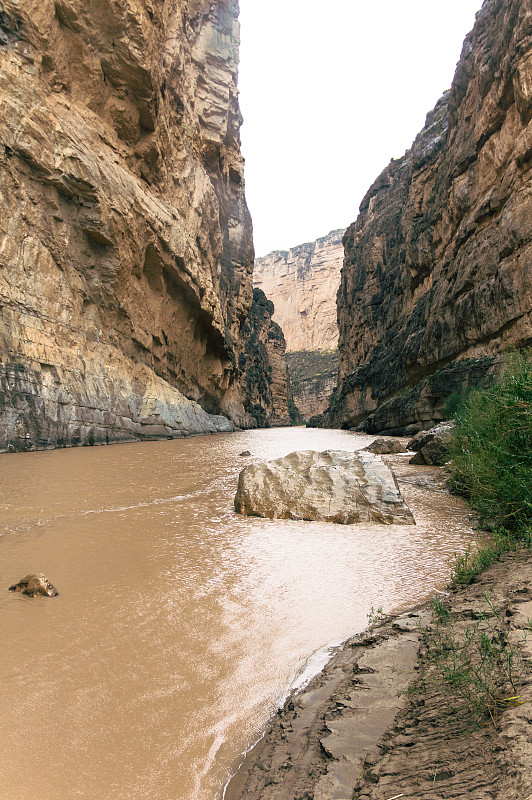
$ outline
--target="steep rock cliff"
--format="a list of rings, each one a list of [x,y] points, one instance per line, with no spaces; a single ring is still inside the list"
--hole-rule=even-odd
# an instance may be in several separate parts
[[[246,412],[253,421],[250,426],[266,427],[288,425],[300,422],[300,416],[294,404],[288,372],[285,359],[286,343],[280,326],[273,321],[274,305],[260,289],[254,289],[252,306],[242,332],[242,351],[239,357],[239,367],[241,375],[241,384]]]
[[[19,449],[232,429],[232,421],[245,424],[236,364],[236,346],[251,302],[253,254],[251,224],[244,197],[243,166],[239,141],[240,115],[236,89],[239,33],[237,0],[101,0],[89,4],[76,0],[1,0],[0,15],[0,449]]]
[[[286,251],[275,251],[255,261],[254,285],[264,290],[275,306],[275,319],[281,326],[287,342],[288,365],[294,400],[301,414],[307,419],[324,411],[328,406],[330,395],[337,384],[337,368],[329,363],[334,356],[338,338],[338,327],[335,294],[339,282],[344,253],[342,242],[343,230],[336,230],[314,242],[303,244]]]
[[[275,251],[264,257],[256,259],[253,280],[255,287],[262,289],[275,305],[275,321],[282,327],[287,343],[287,352],[306,350],[333,350],[337,347],[338,331],[335,291],[340,281],[340,274],[344,253],[342,242],[343,230],[336,230],[314,242],[303,244],[286,251]]]
[[[288,368],[294,401],[301,415],[308,421],[313,417],[320,414],[328,407],[331,395],[338,385],[338,350],[332,351],[300,351],[286,354],[286,360]]]
[[[426,125],[404,157],[391,162],[370,189],[360,206],[360,216],[344,235],[345,259],[338,301],[341,390],[336,393],[324,422],[329,425],[355,426],[372,414],[365,424],[369,430],[378,430],[428,427],[440,418],[446,394],[486,378],[496,368],[500,352],[532,342],[532,123],[532,13],[529,0],[486,0],[470,35],[466,38],[452,86],[427,117]]]

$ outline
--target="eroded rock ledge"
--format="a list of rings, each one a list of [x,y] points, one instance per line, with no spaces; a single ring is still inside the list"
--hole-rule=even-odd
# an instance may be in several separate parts
[[[1,116],[0,123],[0,450],[110,441],[158,435],[226,430],[249,421],[242,406],[237,364],[241,329],[251,303],[253,255],[251,224],[245,201],[239,130],[241,122],[236,87],[239,33],[237,0],[166,0],[160,3],[142,0],[133,7],[123,0],[110,0],[96,5],[75,0],[46,0],[24,3],[4,0],[0,17]]]
[[[486,0],[470,35],[466,38],[452,86],[428,115],[425,126],[403,158],[392,161],[374,183],[361,204],[359,217],[344,235],[345,259],[337,301],[340,332],[340,386],[322,423],[326,426],[362,427],[369,432],[390,431],[404,434],[428,427],[441,419],[446,396],[488,379],[498,368],[499,353],[532,342],[532,204],[531,181],[532,149],[532,21],[528,0]]]

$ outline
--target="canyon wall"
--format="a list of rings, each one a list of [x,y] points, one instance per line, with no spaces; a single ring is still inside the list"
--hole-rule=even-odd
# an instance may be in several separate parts
[[[532,344],[532,12],[529,0],[486,0],[470,35],[466,38],[451,88],[428,115],[425,127],[403,158],[392,161],[375,182],[361,204],[359,217],[344,235],[345,258],[338,298],[340,385],[321,424],[348,427],[359,426],[369,431],[409,432],[432,425],[442,417],[445,400],[450,394],[487,380],[500,369],[500,356],[505,350]]]
[[[223,430],[253,422],[244,411],[237,365],[241,332],[252,298],[253,249],[251,224],[245,201],[237,85],[239,31],[237,0],[101,0],[88,4],[78,0],[1,0],[0,13],[0,450],[92,443]]]
[[[338,351],[299,351],[285,354],[292,390],[294,402],[303,418],[308,421],[313,417],[320,414],[328,407],[331,395],[338,385]]]
[[[259,427],[287,426],[301,421],[293,400],[289,376],[285,359],[286,345],[282,329],[272,319],[274,312],[274,305],[260,289],[254,289],[252,305],[242,332],[242,348],[239,358],[239,364],[245,411]]]
[[[343,230],[336,230],[314,242],[303,244],[286,251],[275,251],[264,257],[256,259],[253,280],[255,287],[262,289],[275,305],[275,321],[282,327],[287,343],[287,352],[306,350],[333,350],[337,347],[338,331],[335,292],[340,280],[340,274],[344,253],[342,242]]]
[[[287,251],[276,251],[255,260],[254,285],[264,290],[275,306],[275,319],[282,328],[287,344],[288,364],[294,400],[301,414],[307,419],[324,411],[328,405],[330,394],[337,384],[337,364],[331,365],[337,345],[338,333],[336,302],[336,290],[339,283],[344,253],[342,242],[343,230],[336,230],[314,242],[302,244]]]

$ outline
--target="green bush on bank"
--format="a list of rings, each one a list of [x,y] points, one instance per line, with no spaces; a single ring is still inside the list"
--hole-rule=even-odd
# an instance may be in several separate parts
[[[506,374],[501,382],[487,389],[473,389],[458,408],[455,416],[456,426],[451,450],[450,483],[454,491],[465,496],[491,530],[498,527],[519,537],[532,523],[532,350],[519,354],[513,354],[509,360]]]
[[[449,483],[452,491],[467,498],[479,515],[484,526],[494,533],[494,543],[474,554],[468,553],[456,560],[453,577],[459,583],[469,583],[484,568],[498,559],[501,553],[515,548],[518,543],[530,544],[532,529],[532,350],[509,356],[506,372],[501,382],[486,389],[473,389],[457,405],[455,413],[456,426],[450,452]]]

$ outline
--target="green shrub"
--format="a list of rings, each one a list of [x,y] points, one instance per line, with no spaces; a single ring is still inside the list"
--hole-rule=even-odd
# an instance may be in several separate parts
[[[450,486],[453,491],[466,497],[489,529],[501,529],[516,538],[528,538],[532,522],[532,350],[519,354],[514,354],[509,358],[506,373],[501,382],[489,388],[472,390],[458,408],[456,415],[456,427],[451,445]]]
[[[446,419],[454,419],[458,415],[466,401],[467,400],[468,392],[464,392],[454,391],[446,400],[443,411]]]

